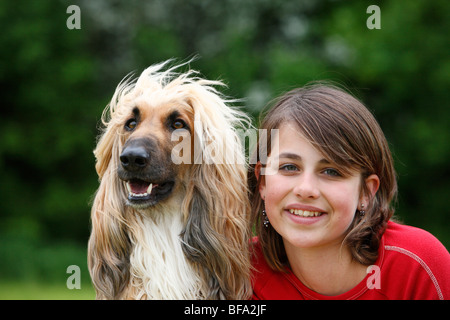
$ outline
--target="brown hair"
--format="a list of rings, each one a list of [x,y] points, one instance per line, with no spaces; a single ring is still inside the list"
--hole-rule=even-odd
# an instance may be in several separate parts
[[[363,216],[356,214],[343,243],[348,246],[354,259],[365,265],[373,264],[378,256],[378,248],[387,223],[395,211],[391,204],[397,193],[397,184],[393,161],[386,138],[373,115],[363,104],[350,94],[335,86],[319,83],[292,90],[281,96],[265,114],[259,129],[266,129],[267,136],[259,139],[255,155],[270,155],[271,129],[279,129],[284,122],[295,123],[301,133],[330,161],[342,168],[361,172],[361,194],[370,195],[363,180],[372,174],[376,174],[380,180],[380,186],[375,196],[371,198]],[[287,263],[282,237],[270,226],[266,228],[263,224],[262,210],[264,205],[259,193],[259,186],[264,176],[257,180],[254,170],[256,165],[251,165],[249,172],[249,183],[252,206],[252,222],[267,262],[272,269],[282,271]],[[260,156],[257,160],[264,164],[266,159]]]

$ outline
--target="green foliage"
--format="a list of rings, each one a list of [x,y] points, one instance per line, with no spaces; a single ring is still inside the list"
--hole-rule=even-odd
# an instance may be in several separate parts
[[[397,213],[404,222],[429,230],[450,247],[450,216],[446,199],[450,193],[449,177],[450,133],[448,129],[449,109],[450,62],[448,55],[449,1],[380,1],[381,30],[368,30],[366,25],[368,1],[255,1],[161,0],[145,2],[131,1],[42,1],[0,1],[0,19],[3,32],[0,37],[0,85],[2,93],[0,144],[0,211],[1,215],[0,280],[21,279],[38,279],[57,282],[65,281],[65,268],[72,263],[86,269],[85,249],[90,229],[89,215],[91,198],[98,185],[93,154],[98,121],[118,82],[130,71],[140,72],[148,65],[174,57],[183,59],[198,54],[201,58],[192,63],[192,68],[199,69],[207,78],[224,80],[228,84],[227,95],[245,99],[244,106],[254,117],[274,97],[285,91],[314,80],[334,80],[346,85],[373,110],[391,144],[399,177],[400,194]],[[66,29],[67,7],[76,3],[81,9],[81,30]]]

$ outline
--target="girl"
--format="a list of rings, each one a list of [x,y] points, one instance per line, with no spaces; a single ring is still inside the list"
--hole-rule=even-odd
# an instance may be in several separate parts
[[[267,134],[258,143],[258,155],[265,154],[250,171],[249,180],[253,206],[252,219],[257,235],[254,241],[253,272],[254,299],[450,299],[450,256],[447,250],[434,236],[423,230],[394,222],[392,218],[394,211],[391,205],[396,196],[397,186],[392,157],[385,137],[374,117],[361,102],[338,88],[319,84],[291,91],[282,96],[262,121],[261,127]]]

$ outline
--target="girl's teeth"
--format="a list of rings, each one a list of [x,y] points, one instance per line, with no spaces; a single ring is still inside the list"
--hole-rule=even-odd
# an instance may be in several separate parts
[[[307,217],[316,217],[321,215],[323,213],[319,212],[316,212],[304,210],[293,209],[289,209],[290,213],[298,216]]]

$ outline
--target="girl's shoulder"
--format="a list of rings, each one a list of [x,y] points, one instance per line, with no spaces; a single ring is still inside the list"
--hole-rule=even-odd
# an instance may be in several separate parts
[[[383,236],[381,252],[381,268],[382,280],[386,283],[391,283],[390,288],[394,290],[392,284],[395,283],[401,284],[401,291],[411,295],[402,298],[415,299],[450,299],[450,261],[450,254],[442,243],[434,236],[430,233],[422,229],[393,222],[389,222],[386,230]]]
[[[427,257],[435,257],[436,255],[449,258],[450,260],[450,256],[447,250],[441,242],[433,235],[427,231],[419,228],[390,221],[389,220],[387,228],[383,236],[384,240],[384,246],[392,250],[396,249],[396,248],[405,250],[420,256]]]

